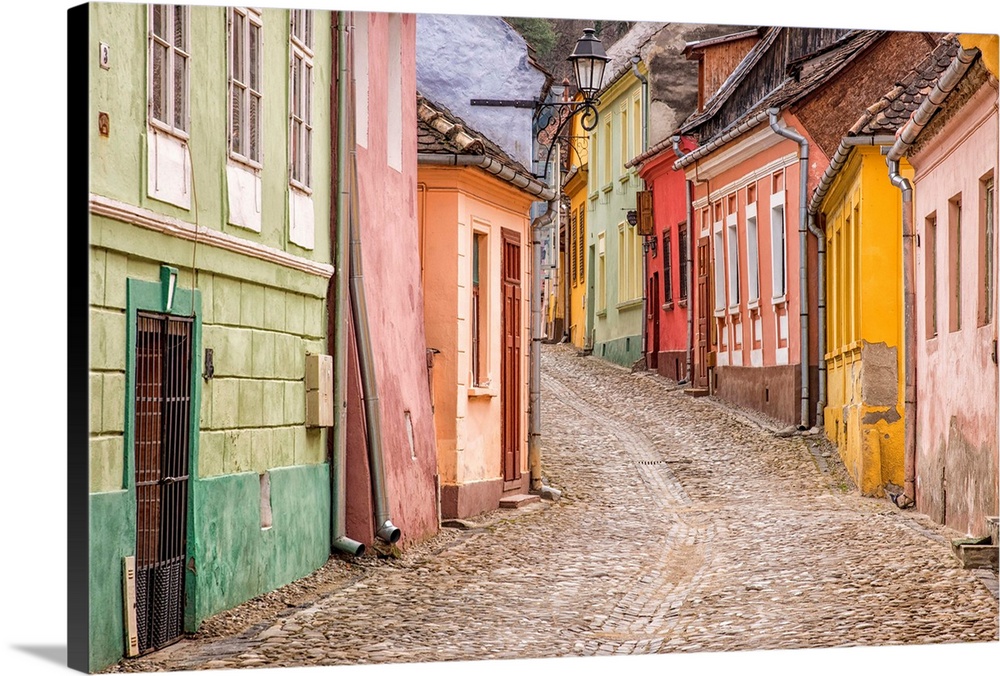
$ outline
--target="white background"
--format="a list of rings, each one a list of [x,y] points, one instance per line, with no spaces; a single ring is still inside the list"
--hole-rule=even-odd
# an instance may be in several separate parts
[[[11,0],[0,18],[3,83],[0,110],[2,120],[3,233],[0,374],[4,436],[0,442],[2,457],[2,569],[0,603],[2,615],[2,674],[59,673],[65,669],[66,623],[66,329],[66,181],[68,162],[66,147],[66,10],[73,4],[56,0]],[[723,0],[683,3],[603,3],[587,0],[580,3],[509,0],[499,5],[439,0],[428,2],[377,0],[365,3],[348,0],[339,5],[305,0],[301,3],[314,8],[521,15],[738,24],[826,26],[990,33],[999,33],[995,11],[987,13],[979,3],[876,3],[869,0],[838,0],[817,10]],[[482,674],[631,670],[638,674],[706,672],[844,674],[856,669],[871,673],[907,674],[1000,663],[1000,643],[908,648],[863,648],[495,662],[434,664],[397,667],[341,667],[297,669],[295,674],[460,674],[471,668]],[[72,253],[78,271],[87,251],[75,249]],[[74,102],[76,114],[86,114],[86,100]],[[255,5],[288,6],[293,0],[279,0]],[[73,320],[85,318],[84,308],[74,308]],[[256,673],[289,673],[276,670],[252,670]],[[86,276],[72,281],[87,285]],[[86,401],[73,403],[85,411]]]

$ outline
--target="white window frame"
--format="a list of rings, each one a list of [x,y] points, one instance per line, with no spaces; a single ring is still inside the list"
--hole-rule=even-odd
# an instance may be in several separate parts
[[[312,193],[313,124],[312,115],[314,83],[313,51],[314,47],[313,10],[290,10],[289,41],[290,45],[289,80],[289,184],[307,195]],[[301,63],[301,70],[296,70],[296,62]]]
[[[190,7],[179,5],[165,5],[149,4],[148,8],[147,91],[147,119],[150,126],[184,140],[188,140],[190,131]],[[168,114],[169,119],[161,119],[154,116],[154,63],[156,58],[157,46],[166,49],[164,70],[168,85],[164,94],[163,108]],[[154,9],[158,7],[165,12],[164,24],[171,26],[175,25],[175,11],[182,8],[184,14],[182,21],[183,32],[182,39],[183,44],[179,46],[154,33]],[[178,116],[175,98],[176,92],[173,79],[177,59],[183,59],[183,84],[181,109]]]
[[[759,262],[759,250],[757,215],[757,202],[746,204],[745,211],[745,218],[747,238],[747,259],[748,281],[747,299],[750,307],[756,307],[760,297]]]
[[[493,335],[491,330],[491,292],[492,268],[490,264],[492,241],[488,224],[476,221],[473,225],[468,259],[469,265],[469,380],[472,388],[490,388],[492,383],[492,369],[490,337]],[[479,312],[477,318],[472,290],[474,286],[478,286]],[[478,245],[479,281],[475,282],[475,258]],[[477,327],[479,341],[476,345]],[[478,366],[474,361],[478,356]]]
[[[595,309],[598,314],[606,313],[607,305],[606,272],[606,241],[605,232],[598,233],[596,246],[597,260],[595,268],[595,292],[596,296]]]
[[[785,203],[785,190],[772,193],[770,201],[771,259],[772,293],[772,304],[778,304],[785,302],[787,291],[787,224]]]
[[[263,72],[263,24],[260,10],[242,7],[229,7],[227,14],[228,100],[228,148],[230,158],[255,169],[261,169],[263,162],[262,124],[263,114],[262,88]],[[234,121],[237,117],[233,101],[238,95],[240,112],[238,126],[234,134]],[[253,102],[256,102],[256,120],[252,124],[250,111]],[[257,36],[255,49],[251,45],[251,34],[255,27]],[[237,40],[242,45],[242,59],[237,58]],[[237,29],[237,17],[243,18],[242,25]],[[250,147],[255,138],[256,146]]]
[[[728,300],[730,313],[737,311],[740,303],[739,263],[738,230],[737,215],[734,211],[726,216],[726,224],[727,268],[728,278]]]
[[[716,316],[721,316],[725,313],[726,292],[725,281],[723,221],[719,220],[713,224],[713,257],[714,279],[714,310]]]

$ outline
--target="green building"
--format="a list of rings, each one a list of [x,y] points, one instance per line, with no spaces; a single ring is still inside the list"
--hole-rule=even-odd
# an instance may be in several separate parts
[[[607,77],[609,82],[599,94],[597,127],[590,132],[587,213],[588,262],[587,325],[591,333],[587,340],[593,347],[593,354],[619,364],[629,366],[642,357],[643,261],[642,239],[627,219],[628,211],[636,209],[636,195],[641,183],[635,168],[626,168],[624,163],[644,151],[642,131],[643,117],[642,84],[629,65]],[[639,62],[638,69],[645,76],[645,64]]]
[[[93,3],[87,7],[89,91],[90,358],[89,515],[89,666],[97,671],[130,654],[160,647],[214,614],[312,572],[327,561],[330,550],[330,486],[326,439],[332,411],[314,385],[329,370],[327,291],[333,272],[330,241],[331,175],[330,93],[333,74],[330,11]]]

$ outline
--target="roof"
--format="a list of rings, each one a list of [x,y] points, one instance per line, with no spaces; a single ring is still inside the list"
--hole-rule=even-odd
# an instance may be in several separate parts
[[[759,36],[767,30],[766,26],[731,34],[723,35],[687,43],[683,51],[684,55],[690,58],[700,59],[701,55],[695,53],[707,48],[730,42]]]
[[[771,108],[784,108],[804,97],[836,75],[869,47],[885,35],[886,31],[853,30],[831,45],[807,57],[789,63],[788,73],[785,79],[769,93],[749,107],[715,136],[720,136],[761,112]],[[742,80],[746,77],[774,43],[782,29],[772,27],[759,43],[754,46],[709,102],[703,112],[690,117],[680,128],[680,133],[689,133],[705,123],[718,113],[722,106],[733,94]],[[702,139],[703,144],[711,139]]]
[[[943,37],[925,59],[903,77],[899,83],[865,111],[848,132],[848,136],[894,133],[903,126],[933,88],[938,78],[946,70],[957,54],[961,46],[953,33]]]
[[[511,169],[532,177],[530,171],[503,151],[500,147],[481,133],[470,127],[461,119],[444,106],[431,101],[418,92],[417,97],[417,149],[419,154],[462,155],[479,155],[491,157]]]

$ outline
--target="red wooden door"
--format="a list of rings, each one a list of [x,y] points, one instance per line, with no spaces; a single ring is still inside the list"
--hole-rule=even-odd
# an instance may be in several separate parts
[[[697,387],[703,388],[708,386],[707,362],[708,354],[708,332],[709,328],[708,317],[709,299],[710,295],[708,262],[709,258],[709,241],[707,237],[698,239],[697,252],[697,352],[697,363],[695,377]]]
[[[504,229],[502,233],[502,253],[501,258],[503,306],[501,331],[503,339],[503,347],[501,357],[501,412],[502,420],[501,443],[504,482],[520,480],[520,449],[521,379],[520,375],[522,314],[521,269],[520,237],[518,233]]]

